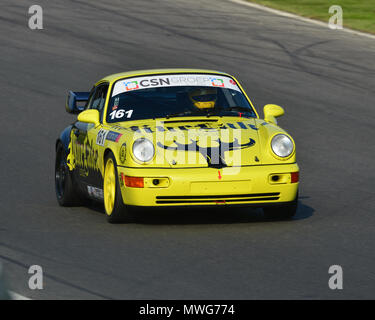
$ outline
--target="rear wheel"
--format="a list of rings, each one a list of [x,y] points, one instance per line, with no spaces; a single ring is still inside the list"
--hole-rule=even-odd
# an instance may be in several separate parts
[[[75,187],[69,169],[67,165],[67,156],[64,149],[62,144],[59,143],[56,150],[55,175],[55,187],[56,195],[58,202],[60,206],[75,206],[83,204],[83,199],[81,194],[79,190]]]
[[[264,207],[263,210],[264,214],[267,219],[281,220],[285,220],[290,219],[294,217],[297,211],[298,203],[298,191],[295,200],[287,204],[279,205],[281,206]]]
[[[111,152],[105,159],[105,166],[103,183],[104,203],[105,211],[107,218],[108,222],[113,223],[126,222],[130,220],[130,215],[129,211],[124,204],[122,197],[118,179],[117,166],[115,158]]]

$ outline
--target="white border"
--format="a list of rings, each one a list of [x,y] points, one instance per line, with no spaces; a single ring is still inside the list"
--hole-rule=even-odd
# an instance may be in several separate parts
[[[272,13],[277,15],[286,17],[291,18],[302,21],[318,25],[325,27],[329,30],[337,32],[342,31],[353,34],[365,37],[372,39],[375,39],[375,35],[346,28],[345,28],[338,30],[333,30],[329,29],[328,24],[321,21],[311,19],[299,16],[298,15],[274,9],[258,4],[249,2],[246,0],[227,0],[229,1],[238,4],[255,8],[264,11]]]

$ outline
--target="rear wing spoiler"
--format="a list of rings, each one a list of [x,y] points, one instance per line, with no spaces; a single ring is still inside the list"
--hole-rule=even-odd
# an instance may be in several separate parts
[[[79,113],[84,110],[84,105],[88,100],[90,93],[91,92],[77,92],[69,91],[66,103],[66,110],[68,113],[72,113],[76,114]],[[77,102],[80,102],[80,105],[77,105]]]

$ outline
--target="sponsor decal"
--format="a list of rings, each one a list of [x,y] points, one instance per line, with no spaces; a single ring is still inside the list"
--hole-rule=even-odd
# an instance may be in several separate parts
[[[123,143],[121,147],[120,148],[119,154],[119,158],[122,164],[123,163],[124,163],[126,159],[126,143]]]
[[[69,146],[70,151],[68,157],[69,165],[69,169],[72,170],[77,166],[81,169],[79,171],[80,175],[88,176],[88,169],[99,171],[98,160],[98,150],[95,146],[93,140],[88,140],[86,137],[83,142],[80,142],[75,139],[73,131],[71,133],[71,142]]]
[[[70,142],[68,147],[69,151],[69,154],[67,156],[67,165],[70,171],[74,170],[75,168],[75,160],[73,152],[73,144],[72,139],[71,137]]]
[[[127,81],[129,82],[124,82],[126,91],[129,91],[139,89],[138,81]]]
[[[162,85],[169,86],[170,84],[170,79],[168,78],[153,78],[149,79],[145,79],[140,81],[140,85],[145,88],[146,87],[148,87],[153,86],[151,87],[160,86],[164,86]]]
[[[109,131],[106,136],[106,140],[112,141],[114,142],[118,142],[122,135],[123,134],[112,131]]]
[[[119,97],[116,97],[114,103],[113,108],[112,106],[112,111],[116,110],[118,108],[119,104]]]
[[[219,76],[207,74],[174,74],[172,75],[154,75],[142,77],[136,77],[117,81],[114,86],[112,97],[116,96],[122,93],[137,90],[160,87],[190,86],[217,87],[226,88],[238,91],[241,91],[235,81],[229,77],[225,76]],[[114,105],[118,105],[116,101]]]
[[[217,87],[224,87],[224,81],[222,79],[216,78],[211,78],[211,80],[212,86]]]
[[[88,193],[90,197],[102,200],[104,199],[103,189],[101,189],[91,186],[88,185],[87,188]]]
[[[123,134],[119,133],[116,132],[103,129],[100,129],[97,135],[96,142],[96,144],[100,146],[104,146],[106,140],[116,142],[118,142],[122,135]]]

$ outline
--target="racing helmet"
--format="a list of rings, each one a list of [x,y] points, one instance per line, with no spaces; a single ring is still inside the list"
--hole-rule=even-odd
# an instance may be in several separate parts
[[[207,109],[214,108],[217,98],[217,89],[215,88],[197,88],[189,92],[189,98],[193,103],[196,108],[201,109]]]

